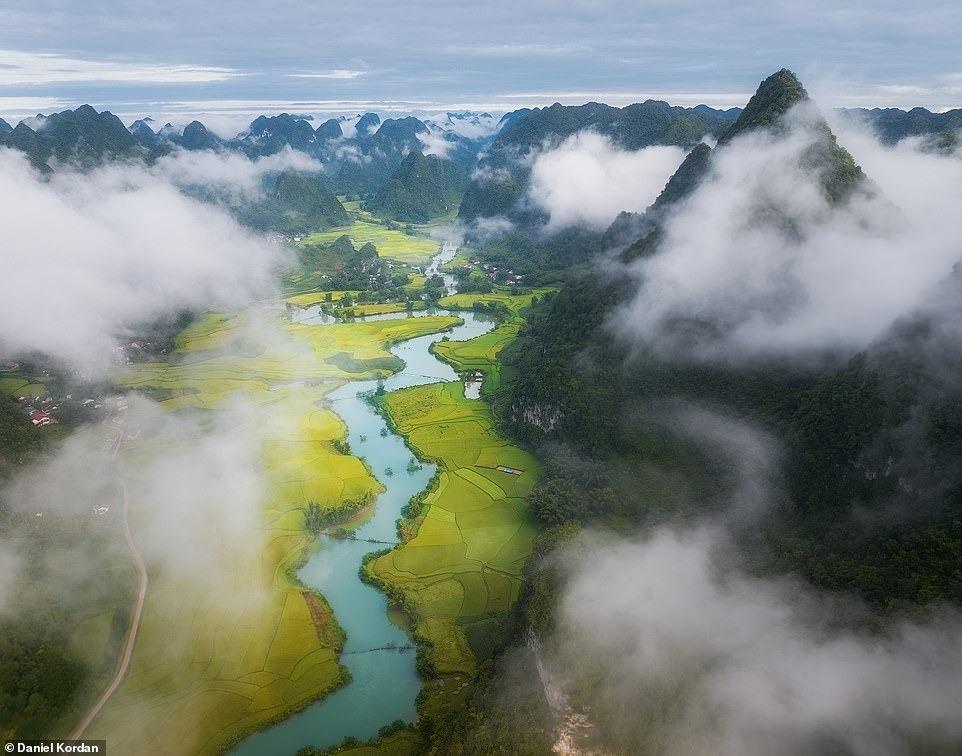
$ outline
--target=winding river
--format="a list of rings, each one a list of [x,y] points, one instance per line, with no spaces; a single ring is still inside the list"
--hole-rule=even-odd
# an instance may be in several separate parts
[[[377,388],[377,380],[350,382],[329,395],[333,408],[346,423],[352,452],[366,460],[385,489],[377,499],[372,516],[355,532],[356,540],[325,539],[299,572],[301,581],[324,595],[347,636],[341,661],[351,672],[351,682],[299,713],[242,741],[232,752],[235,756],[261,756],[265,754],[291,754],[307,744],[322,748],[338,744],[348,735],[364,740],[375,736],[381,727],[399,719],[409,723],[416,718],[415,700],[420,688],[411,641],[401,618],[391,616],[384,593],[358,579],[363,555],[397,542],[395,524],[401,509],[413,495],[425,489],[435,471],[434,465],[408,466],[414,456],[402,437],[394,433],[363,396]],[[383,381],[385,391],[434,382],[460,380],[453,369],[430,354],[429,346],[444,336],[463,341],[490,331],[495,324],[483,315],[463,311],[463,324],[446,333],[418,337],[393,346],[390,351],[406,363],[403,369]],[[428,276],[437,273],[440,265],[454,257],[457,247],[447,243],[426,269]],[[422,316],[432,311],[372,316],[368,319],[391,319]],[[309,313],[302,313],[298,322],[311,322]],[[318,311],[316,323],[328,322]],[[454,281],[444,276],[449,290]]]

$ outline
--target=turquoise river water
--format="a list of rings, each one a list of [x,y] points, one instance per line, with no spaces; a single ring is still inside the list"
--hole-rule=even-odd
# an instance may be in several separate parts
[[[379,728],[398,719],[408,722],[415,720],[415,700],[420,688],[411,638],[402,625],[390,618],[385,594],[360,580],[358,573],[364,555],[397,542],[395,524],[405,503],[427,486],[436,468],[426,463],[416,470],[408,470],[413,454],[402,437],[396,435],[363,396],[377,388],[377,381],[356,381],[343,386],[329,396],[333,408],[346,423],[352,452],[366,460],[385,489],[377,499],[373,514],[356,532],[356,541],[323,538],[317,550],[299,572],[300,580],[325,596],[347,636],[341,661],[351,672],[352,681],[301,712],[242,741],[231,753],[235,756],[255,756],[292,754],[305,745],[324,747],[335,745],[350,735],[362,741],[376,735]],[[448,332],[411,339],[391,347],[391,352],[404,361],[404,368],[382,382],[386,391],[427,383],[460,380],[453,369],[430,354],[429,346],[446,335],[453,340],[465,340],[486,333],[494,327],[492,320],[471,312],[461,312],[464,323]],[[429,274],[454,255],[456,248],[448,243],[427,269]],[[302,312],[298,322],[327,322],[326,317],[318,312]],[[431,314],[425,311],[375,316],[368,319],[392,319]]]

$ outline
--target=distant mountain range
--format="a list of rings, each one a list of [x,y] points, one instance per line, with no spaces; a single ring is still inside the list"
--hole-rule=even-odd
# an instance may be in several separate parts
[[[877,631],[881,643],[906,618],[931,617],[927,609],[962,606],[958,568],[962,545],[962,392],[955,377],[959,358],[958,321],[962,284],[959,265],[945,264],[944,280],[917,311],[896,321],[860,351],[823,340],[819,356],[756,354],[743,360],[730,349],[709,360],[692,359],[694,345],[724,343],[751,288],[750,257],[761,268],[797,243],[805,255],[815,251],[804,239],[835,228],[841,216],[870,225],[880,220],[860,211],[863,199],[881,209],[888,203],[837,140],[794,74],[782,69],[763,81],[745,109],[711,128],[719,143],[695,145],[649,210],[640,215],[622,214],[604,239],[573,244],[557,235],[550,256],[536,237],[513,249],[498,242],[476,252],[480,259],[516,270],[537,253],[539,266],[558,264],[560,289],[527,312],[521,334],[500,353],[502,381],[492,393],[492,405],[504,428],[525,441],[542,463],[542,476],[528,499],[529,510],[543,528],[544,557],[519,611],[536,633],[574,645],[570,658],[585,657],[584,674],[564,669],[572,696],[567,705],[581,705],[591,721],[591,752],[645,752],[600,713],[596,648],[556,630],[570,603],[571,587],[585,575],[556,568],[582,526],[649,538],[656,525],[666,524],[674,534],[699,521],[730,530],[718,563],[737,564],[754,578],[790,575],[791,592],[813,588],[832,598],[832,623]],[[521,704],[513,668],[494,677],[470,723],[452,732],[438,726],[428,747],[437,752],[525,752],[531,740],[532,717],[515,717],[515,707],[534,712],[544,698],[540,688]],[[764,165],[747,163],[747,169],[784,179],[801,170],[824,195],[819,212],[805,221],[789,192],[746,189],[736,209],[716,192],[741,190],[720,182],[729,155],[739,159],[775,145]],[[937,114],[915,111],[854,111],[886,139],[955,133],[959,111]],[[672,250],[714,236],[727,237],[712,253],[735,265],[745,246],[756,244],[741,275],[716,284],[726,297],[723,307],[709,308],[709,275],[726,275],[705,256],[672,256]],[[672,291],[662,284],[687,278],[695,282],[684,305],[672,311],[655,337],[625,339]],[[751,322],[787,323],[793,309],[805,303],[796,284],[752,304]],[[777,477],[760,464],[743,477],[745,455],[731,430],[717,432],[721,426],[763,429],[757,445],[776,460]],[[878,255],[873,233],[851,237],[869,265],[914,267],[917,251],[909,242],[900,259]],[[680,699],[674,677],[640,720],[647,729]],[[793,127],[783,116],[799,105],[806,136],[797,149],[783,150]],[[822,729],[797,752],[814,753],[851,749],[826,742]],[[940,747],[913,733],[904,740],[906,751],[937,752]],[[633,260],[627,269],[601,256],[615,247]],[[726,484],[731,486],[734,517],[720,512]],[[503,131],[489,153],[508,152],[509,132]],[[684,223],[698,235],[668,239],[668,222],[673,233]],[[731,235],[731,212],[752,232]],[[636,688],[639,702],[651,697],[651,677]],[[779,284],[796,276],[787,263],[774,275]],[[674,265],[675,274],[647,288],[647,282]],[[694,268],[708,261],[712,274]],[[942,750],[959,752],[957,740]]]
[[[955,109],[939,113],[934,113],[924,108],[917,107],[907,111],[893,108],[857,109],[844,109],[840,112],[848,116],[859,119],[869,124],[878,136],[887,143],[895,143],[906,137],[915,136],[943,135],[949,138],[958,138],[958,133],[962,128],[962,109]]]
[[[322,167],[313,180],[296,183],[305,194],[291,201],[301,209],[293,215],[339,225],[344,217],[325,195],[346,195],[363,199],[371,211],[397,221],[422,222],[458,211],[464,221],[506,214],[516,222],[532,211],[520,202],[527,192],[530,166],[523,158],[532,150],[556,144],[586,128],[607,136],[626,151],[653,145],[675,145],[692,149],[707,136],[723,141],[735,130],[759,123],[767,114],[738,109],[718,110],[702,105],[687,109],[652,100],[621,108],[598,103],[516,110],[498,119],[487,113],[451,112],[425,121],[412,116],[382,119],[374,113],[328,119],[315,126],[307,116],[285,114],[256,117],[245,131],[231,138],[221,138],[196,119],[180,129],[168,123],[159,128],[151,118],[136,119],[128,128],[110,111],[98,112],[88,105],[46,116],[38,115],[13,126],[0,118],[0,144],[23,151],[37,170],[47,174],[65,164],[85,169],[112,160],[154,161],[174,150],[236,152],[255,159],[291,149],[314,158]],[[844,110],[844,115],[868,122],[884,141],[894,142],[907,136],[932,135],[934,148],[955,147],[962,124],[962,109],[937,114],[918,107],[908,112],[894,109]],[[278,206],[276,197],[245,219],[257,218],[258,227],[289,229],[300,224],[289,216],[267,223],[268,206]],[[269,197],[278,183],[277,175],[269,177],[264,187]],[[294,186],[289,177],[282,181],[287,196]],[[300,213],[313,202],[317,204],[318,213]],[[700,159],[698,151],[688,160],[687,171]],[[666,191],[678,191],[685,172]]]
[[[692,108],[673,107],[664,102],[651,100],[621,108],[593,102],[582,106],[564,106],[557,104],[547,108],[519,111],[504,115],[498,135],[479,164],[462,202],[459,215],[465,221],[500,215],[519,216],[523,211],[517,204],[526,194],[530,169],[528,162],[522,159],[531,150],[546,144],[556,144],[581,131],[589,129],[609,137],[614,143],[627,150],[636,150],[653,145],[674,145],[691,148],[706,136],[721,134],[740,113],[738,109],[720,111],[704,106]]]

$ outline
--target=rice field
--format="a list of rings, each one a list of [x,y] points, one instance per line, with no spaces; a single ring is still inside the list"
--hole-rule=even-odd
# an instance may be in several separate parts
[[[329,244],[341,236],[348,234],[356,248],[370,242],[376,246],[380,257],[387,258],[411,265],[423,265],[438,251],[439,243],[427,237],[411,235],[400,229],[392,229],[373,220],[359,219],[349,226],[338,227],[306,236],[299,244],[305,246],[320,244]]]
[[[387,303],[354,304],[351,308],[355,316],[361,317],[370,315],[385,314],[407,311],[407,302],[389,302]],[[412,310],[423,310],[426,306],[424,302],[419,300],[412,303]]]
[[[453,316],[314,326],[289,323],[275,310],[251,310],[231,315],[209,313],[184,330],[170,361],[134,365],[117,380],[125,386],[164,396],[161,405],[172,411],[194,408],[218,412],[238,394],[254,405],[261,446],[258,461],[265,483],[258,535],[243,543],[223,535],[216,522],[205,532],[184,534],[194,541],[201,539],[209,553],[203,573],[189,579],[148,559],[149,587],[141,627],[128,676],[86,733],[87,738],[106,738],[115,752],[143,754],[220,754],[236,740],[302,708],[345,682],[338,658],[342,634],[324,598],[305,590],[292,575],[313,544],[303,527],[303,505],[310,499],[329,509],[376,492],[380,487],[361,460],[336,448],[346,433],[342,420],[323,404],[325,396],[344,381],[388,374],[395,359],[386,348],[397,341],[443,330],[460,321]],[[147,439],[127,443],[121,456],[130,471],[160,450]],[[147,514],[132,499],[130,520],[135,537]],[[397,736],[399,749],[408,748],[404,736]]]
[[[509,288],[499,286],[494,292],[486,293],[475,293],[455,294],[444,297],[439,300],[439,306],[450,310],[467,309],[472,309],[475,303],[498,303],[517,313],[529,306],[534,298],[539,298],[552,291],[552,288],[539,288],[523,289],[523,293],[513,294]]]
[[[144,363],[133,366],[119,381],[123,386],[147,392],[161,390],[172,397],[163,403],[170,409],[215,407],[236,391],[248,396],[310,385],[327,384],[327,391],[346,380],[385,377],[398,368],[397,360],[386,348],[399,341],[445,330],[461,321],[454,315],[442,315],[392,320],[342,323],[322,326],[291,323],[271,313],[250,310],[236,315],[208,314],[187,328],[179,340],[176,361]]]
[[[439,678],[438,684],[427,685],[423,711],[429,712],[455,705],[466,695],[464,684],[473,679],[486,644],[484,637],[492,619],[504,615],[517,600],[522,584],[522,568],[531,551],[534,530],[526,514],[524,500],[539,474],[535,459],[497,434],[488,404],[465,398],[460,382],[417,386],[388,393],[382,401],[392,421],[419,456],[439,464],[439,476],[416,521],[405,525],[414,537],[368,564],[369,576],[403,597],[403,603],[413,617],[415,635],[423,643],[432,674]],[[497,469],[500,464],[524,471],[518,476]]]
[[[295,306],[306,308],[317,304],[321,304],[328,301],[336,302],[348,295],[354,297],[360,292],[354,291],[311,291],[286,297],[285,302]]]

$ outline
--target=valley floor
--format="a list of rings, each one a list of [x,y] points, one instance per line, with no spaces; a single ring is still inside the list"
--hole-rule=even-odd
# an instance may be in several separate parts
[[[204,544],[205,558],[196,565],[172,567],[170,555],[146,553],[150,585],[129,673],[84,734],[89,738],[106,738],[120,754],[219,754],[247,735],[299,711],[348,681],[339,659],[344,636],[325,598],[300,583],[295,573],[317,544],[305,528],[304,506],[312,500],[342,523],[360,506],[360,519],[381,488],[369,467],[344,446],[346,427],[326,398],[344,382],[384,377],[398,368],[390,344],[446,330],[460,321],[454,314],[322,324],[290,323],[282,306],[264,305],[234,314],[208,314],[185,329],[170,360],[132,365],[122,378],[123,385],[153,398],[175,416],[182,410],[207,410],[212,423],[226,423],[239,437],[255,428],[263,441],[256,455],[266,482],[256,526],[248,533],[232,522],[202,521],[201,532],[183,532],[184,539]],[[418,513],[401,523],[402,544],[367,565],[367,576],[407,610],[420,651],[419,672],[430,681],[421,712],[431,716],[462,704],[478,665],[504,636],[506,614],[520,594],[522,567],[531,550],[534,532],[523,503],[538,474],[536,460],[498,435],[487,403],[465,397],[461,381],[400,389],[382,396],[382,409],[419,457],[436,463],[440,470]],[[498,352],[517,332],[528,297],[510,297],[511,315],[490,333],[467,342],[439,341],[436,354],[463,373],[483,372],[496,384]],[[131,479],[160,451],[185,441],[139,433],[134,429],[119,458]],[[357,752],[413,752],[417,735],[408,728]],[[131,485],[130,520],[134,536],[149,529],[151,513]],[[504,299],[503,294],[450,297],[441,305],[456,309]],[[317,293],[302,294],[298,306],[320,301]]]

